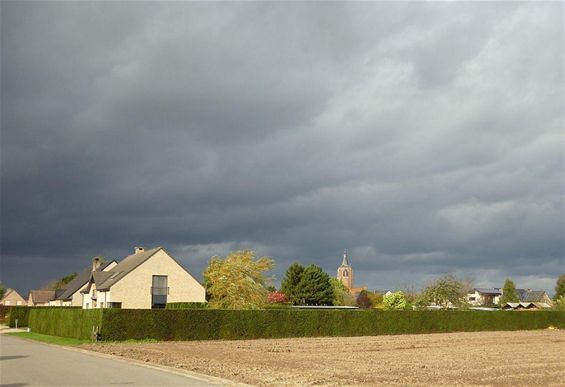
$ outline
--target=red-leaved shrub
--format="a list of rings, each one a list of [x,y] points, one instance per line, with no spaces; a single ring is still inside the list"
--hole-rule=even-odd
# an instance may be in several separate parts
[[[288,297],[283,293],[279,291],[274,291],[270,293],[269,293],[267,297],[267,299],[268,303],[273,304],[283,304],[288,302]]]

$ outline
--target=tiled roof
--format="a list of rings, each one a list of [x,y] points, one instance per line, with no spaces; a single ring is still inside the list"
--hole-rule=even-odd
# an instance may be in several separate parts
[[[536,309],[534,308],[543,309],[550,308],[551,306],[546,303],[540,302],[528,302],[510,303],[510,302],[503,305],[503,309]]]
[[[92,266],[88,266],[71,281],[67,285],[64,293],[60,295],[57,299],[62,300],[70,300],[73,294],[75,293],[81,288],[89,281],[92,271]],[[105,268],[113,262],[115,262],[114,260],[107,262],[105,262],[96,270],[101,271],[105,269]]]
[[[528,302],[543,302],[544,296],[546,292],[542,290],[532,290],[534,291],[529,291],[526,297],[525,301]]]
[[[475,288],[474,290],[478,292],[479,293],[493,295],[501,295],[502,293],[500,288]]]
[[[100,288],[104,282],[114,274],[110,271],[106,271],[108,272],[93,272],[92,275],[97,288]]]
[[[528,294],[528,290],[524,289],[516,289],[516,293],[518,296],[519,300],[523,302],[524,301],[526,300]]]
[[[1,302],[3,302],[5,300],[17,301],[21,301],[26,302],[25,299],[22,298],[18,292],[13,289],[9,288],[5,291],[4,295],[0,301]]]
[[[521,302],[543,302],[544,296],[547,293],[543,290],[539,290],[521,289],[516,289],[516,293],[518,296]]]
[[[161,247],[157,247],[152,249],[130,255],[120,262],[114,267],[110,270],[104,273],[111,273],[104,281],[99,284],[97,282],[96,285],[98,290],[106,290],[110,288],[113,284],[117,282],[140,265],[160,250],[163,248]]]
[[[41,303],[46,303],[50,301],[55,299],[55,290],[30,290],[30,295],[34,304]]]

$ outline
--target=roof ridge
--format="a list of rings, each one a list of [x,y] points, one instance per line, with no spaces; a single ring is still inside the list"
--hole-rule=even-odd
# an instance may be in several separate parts
[[[99,290],[107,289],[112,286],[120,280],[126,275],[132,271],[140,265],[159,251],[164,249],[160,246],[153,248],[149,249],[142,252],[131,254],[127,256],[123,259],[113,268],[106,272],[111,273],[120,273],[115,276],[111,276],[101,283],[99,287],[97,286]]]

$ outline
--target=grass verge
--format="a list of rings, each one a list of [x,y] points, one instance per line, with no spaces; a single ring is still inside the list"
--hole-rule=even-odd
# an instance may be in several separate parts
[[[31,332],[13,332],[11,333],[6,333],[7,335],[25,338],[52,344],[67,346],[77,346],[83,344],[90,344],[94,343],[90,340],[60,337],[58,336],[47,335]],[[153,339],[143,339],[139,340],[129,339],[130,340],[118,341],[114,341],[98,342],[103,344],[116,343],[138,344],[157,343],[159,342],[159,340]]]
[[[13,333],[6,333],[7,335],[29,339],[47,343],[65,346],[76,346],[87,343],[91,343],[91,340],[68,338],[63,337],[46,335],[32,332],[17,332]]]

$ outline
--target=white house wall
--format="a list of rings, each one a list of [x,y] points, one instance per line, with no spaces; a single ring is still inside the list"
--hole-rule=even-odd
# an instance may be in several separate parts
[[[87,284],[86,284],[83,286],[72,295],[70,306],[82,306],[83,304],[83,294],[80,292],[83,290],[89,285]]]
[[[173,259],[163,250],[159,251],[112,286],[107,296],[111,297],[111,302],[122,302],[122,308],[143,309],[147,309],[151,308],[151,297],[152,275],[166,275],[168,278],[169,293],[167,299],[167,303],[176,302],[205,302],[205,290],[203,286],[189,274]]]
[[[89,294],[85,294],[83,298],[81,291],[88,287],[88,283],[87,283],[79,289],[72,295],[70,304],[64,305],[65,306],[80,306],[85,308],[85,304],[88,302],[92,308],[92,301],[89,296]],[[103,271],[109,271],[118,264],[114,261],[105,267]]]

